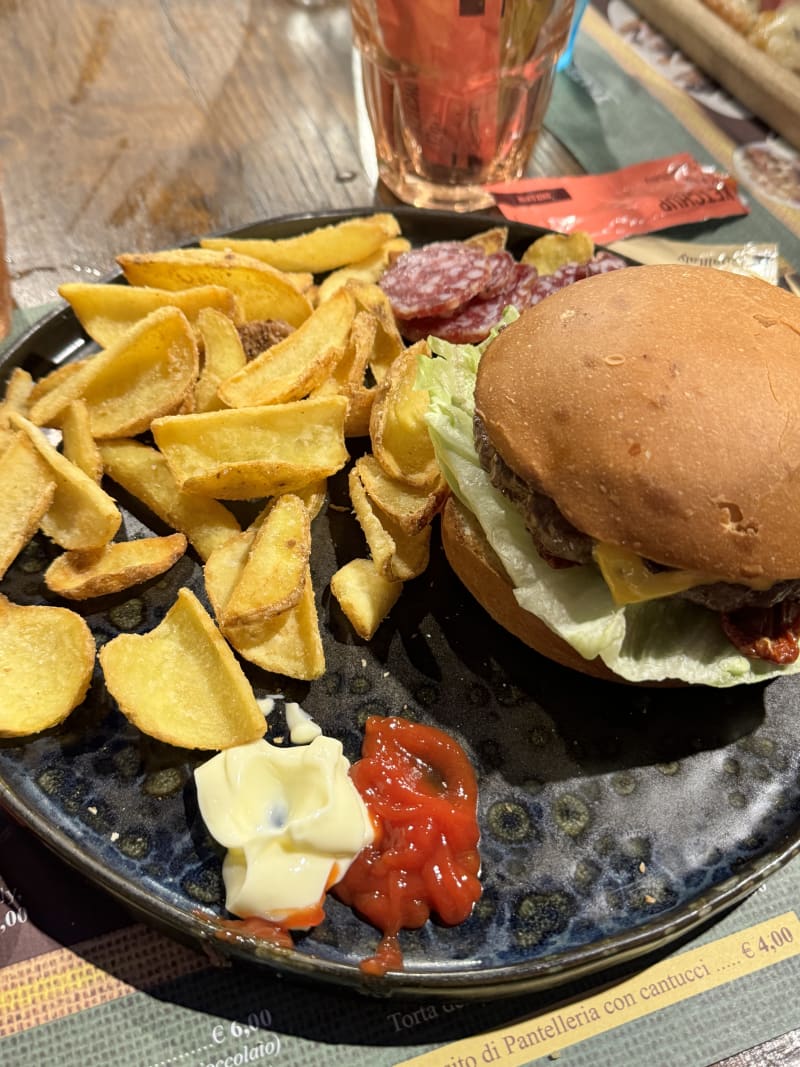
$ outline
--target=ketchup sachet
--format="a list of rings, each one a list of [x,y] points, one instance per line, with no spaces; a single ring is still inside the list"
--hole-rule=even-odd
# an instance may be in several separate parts
[[[599,243],[709,219],[749,213],[749,209],[739,196],[735,179],[700,163],[687,153],[638,163],[616,171],[595,175],[534,178],[489,186],[498,207],[506,218],[565,233],[581,230],[586,231]]]

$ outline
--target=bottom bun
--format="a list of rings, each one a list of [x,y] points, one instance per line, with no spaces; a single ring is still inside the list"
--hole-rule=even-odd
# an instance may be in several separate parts
[[[464,585],[495,621],[540,654],[562,665],[603,680],[622,682],[628,681],[614,673],[598,658],[588,660],[557,635],[536,616],[520,607],[514,595],[513,587],[499,559],[489,544],[477,520],[456,498],[451,496],[446,503],[441,519],[442,542],[448,562]]]

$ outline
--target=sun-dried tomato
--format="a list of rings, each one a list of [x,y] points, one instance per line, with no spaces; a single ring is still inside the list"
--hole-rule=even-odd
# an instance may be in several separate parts
[[[744,608],[731,613],[723,613],[721,619],[724,632],[733,645],[745,656],[761,659],[782,665],[795,662],[800,654],[800,601],[785,601],[768,608]]]

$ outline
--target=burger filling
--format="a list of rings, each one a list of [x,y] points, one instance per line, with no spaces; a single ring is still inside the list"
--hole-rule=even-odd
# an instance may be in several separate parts
[[[800,653],[800,579],[778,581],[768,589],[756,589],[736,583],[720,582],[696,584],[671,594],[685,599],[720,614],[723,631],[734,646],[744,655],[781,664],[794,662]],[[538,553],[550,566],[561,568],[594,562],[597,544],[595,539],[577,529],[560,511],[552,499],[527,483],[508,466],[491,443],[482,420],[476,412],[473,425],[475,447],[480,462],[494,487],[504,494],[520,512]],[[654,574],[670,570],[657,563],[644,559],[646,568]]]

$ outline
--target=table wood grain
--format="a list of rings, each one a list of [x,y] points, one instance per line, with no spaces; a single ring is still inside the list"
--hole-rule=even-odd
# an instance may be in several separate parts
[[[0,161],[7,236],[6,252],[14,300],[25,308],[52,299],[61,282],[102,276],[112,269],[115,253],[171,246],[196,236],[284,214],[392,202],[391,194],[375,184],[372,156],[355,101],[349,6],[342,0],[307,7],[298,0],[59,0],[0,0],[0,37],[5,44],[0,72]],[[579,170],[572,156],[545,132],[531,162],[530,173],[574,173]]]

